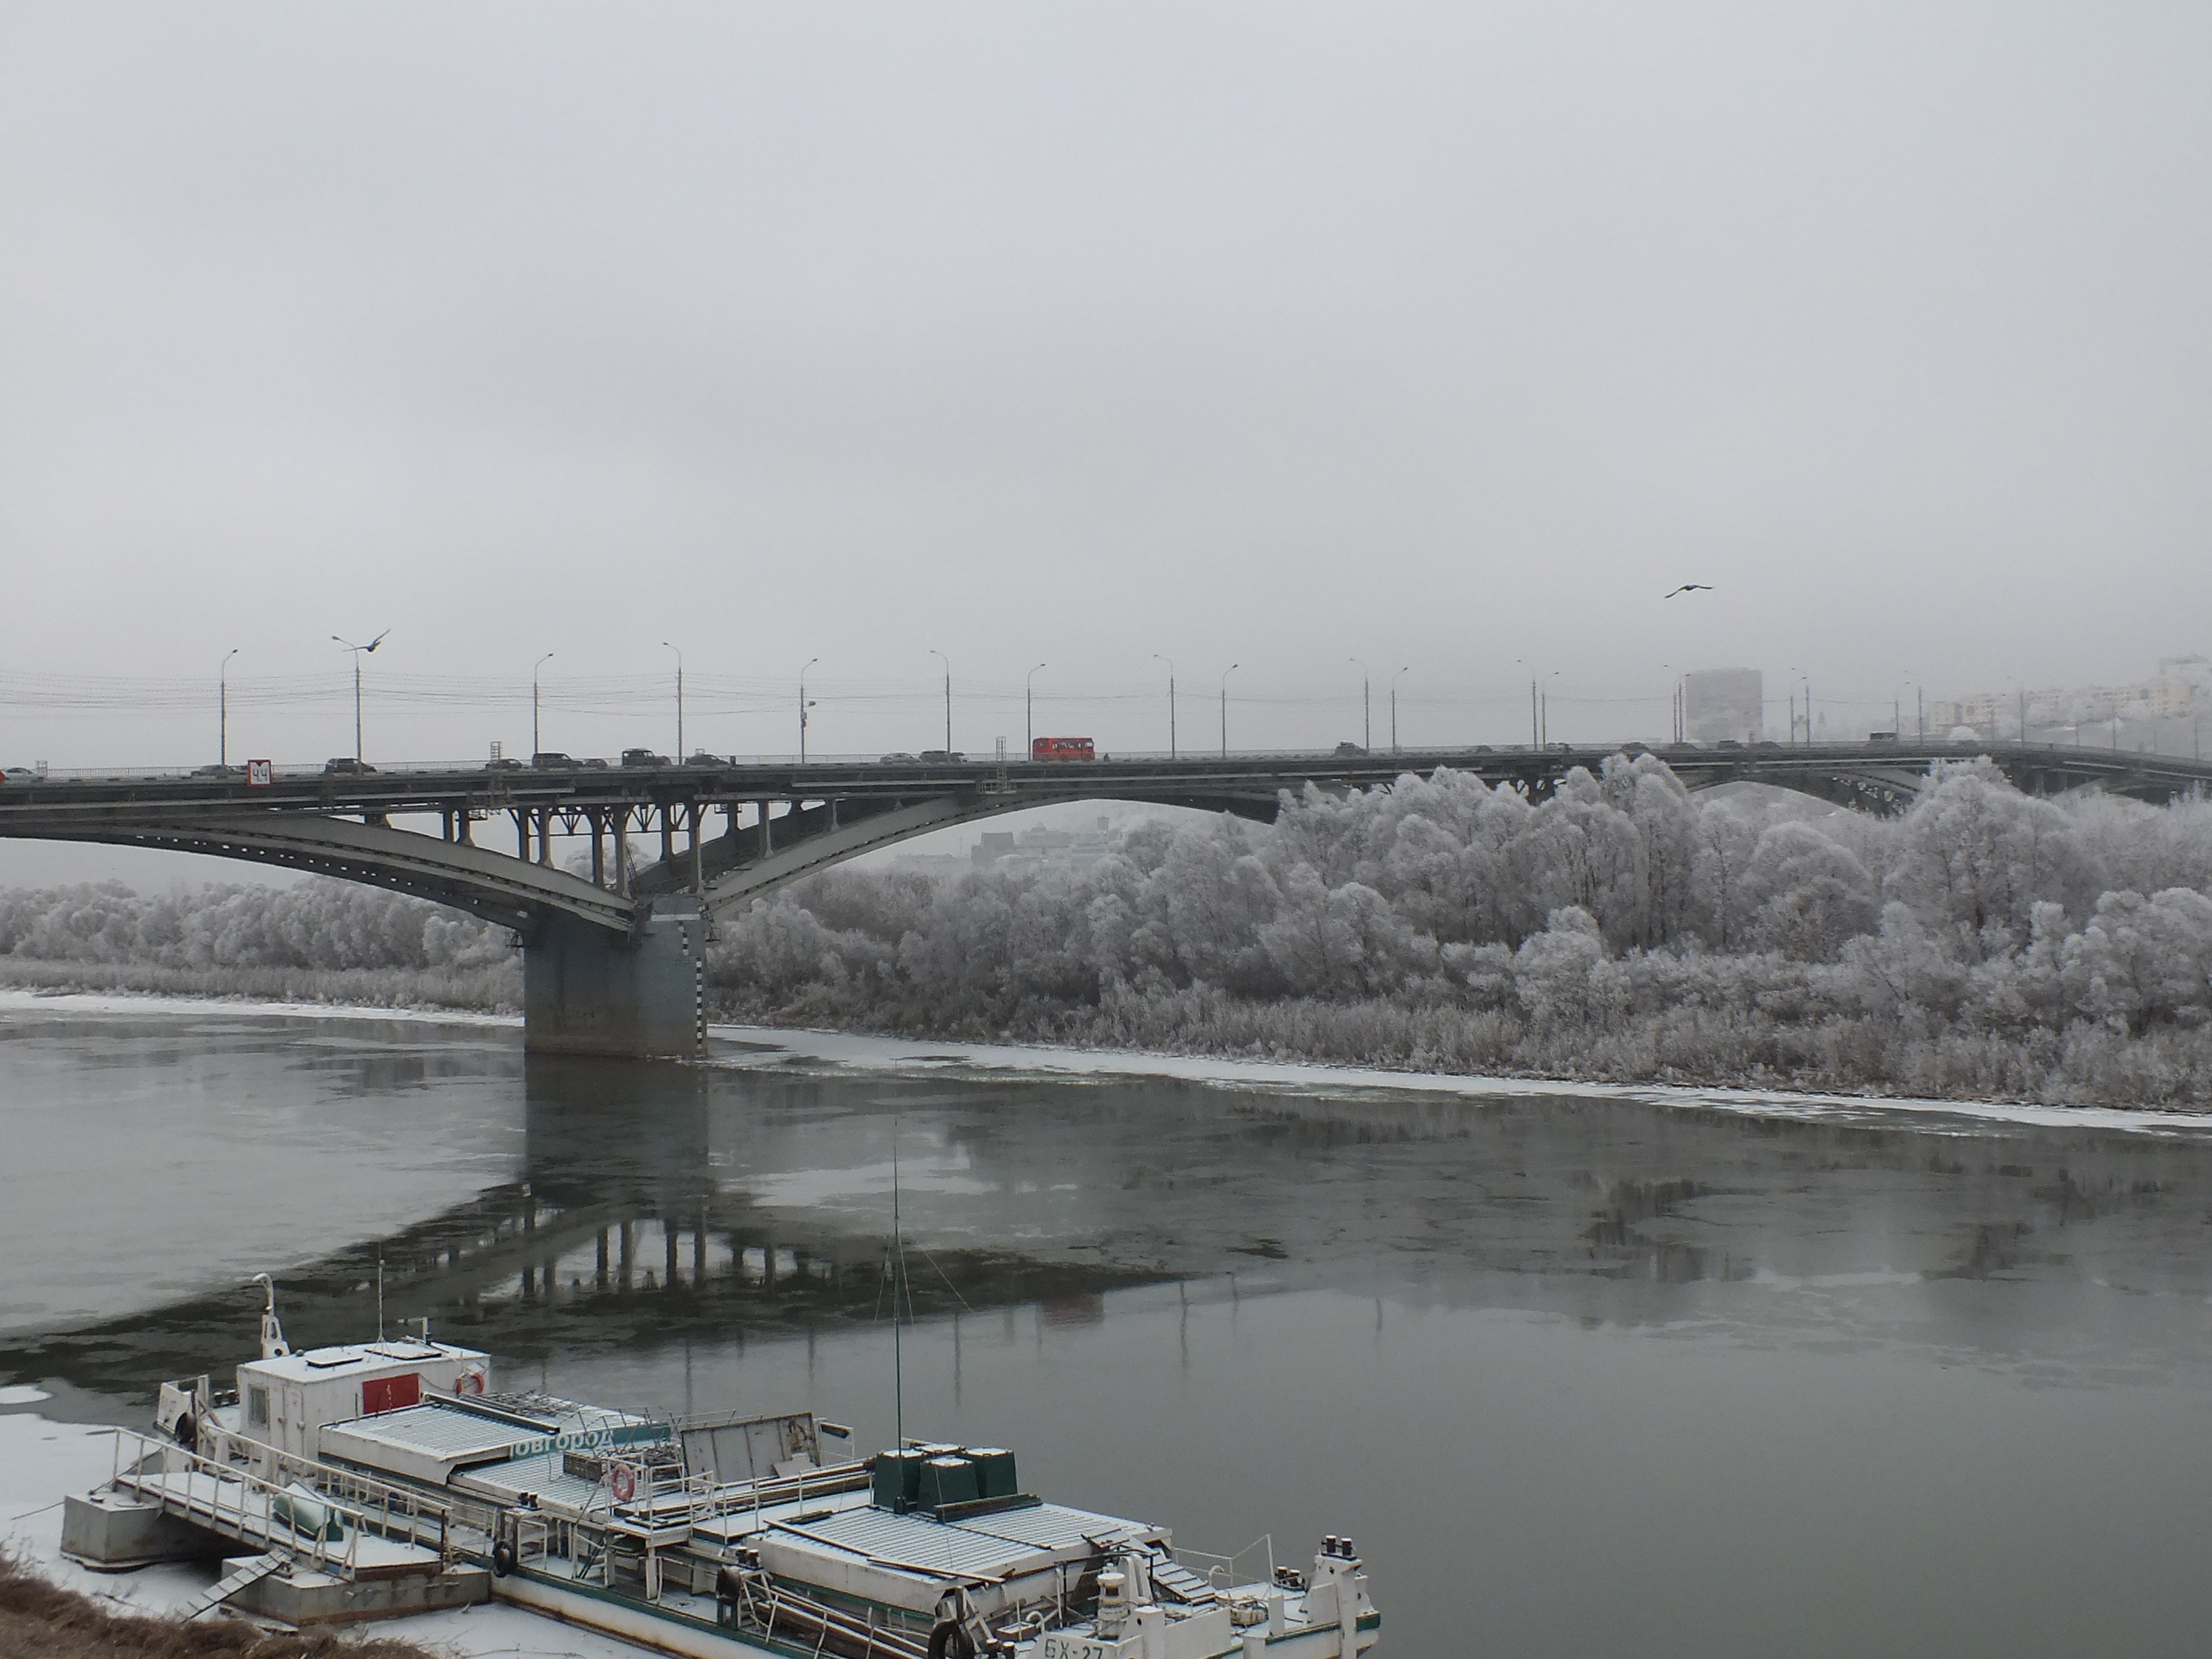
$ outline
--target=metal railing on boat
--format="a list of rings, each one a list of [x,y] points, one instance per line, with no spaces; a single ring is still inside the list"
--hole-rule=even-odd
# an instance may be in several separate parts
[[[256,1468],[203,1454],[167,1439],[118,1428],[110,1484],[196,1526],[348,1579],[448,1568],[459,1546],[451,1508],[419,1492],[338,1468],[257,1447]],[[137,1454],[126,1462],[123,1454],[126,1437]],[[302,1502],[325,1513],[310,1516]],[[329,1536],[333,1522],[340,1538]]]

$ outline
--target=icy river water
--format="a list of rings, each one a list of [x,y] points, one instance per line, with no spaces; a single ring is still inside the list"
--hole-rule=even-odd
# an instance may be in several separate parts
[[[769,1033],[722,1037],[707,1066],[526,1061],[513,1029],[210,1010],[123,1010],[15,1001],[0,1011],[0,1395],[54,1419],[143,1423],[155,1378],[228,1370],[253,1340],[252,1272],[277,1272],[295,1345],[373,1332],[381,1259],[385,1314],[491,1350],[503,1382],[669,1410],[814,1408],[878,1446],[893,1433],[890,1305],[883,1282],[896,1158],[916,1316],[903,1341],[907,1431],[1016,1449],[1025,1486],[1067,1502],[1168,1522],[1183,1545],[1231,1553],[1271,1529],[1279,1559],[1308,1556],[1323,1531],[1355,1535],[1385,1614],[1386,1655],[2201,1655],[2212,1641],[2212,1128],[2019,1124],[1942,1113],[1750,1111],[1563,1095],[1484,1097],[1139,1076],[1025,1075],[896,1041],[783,1048]]]

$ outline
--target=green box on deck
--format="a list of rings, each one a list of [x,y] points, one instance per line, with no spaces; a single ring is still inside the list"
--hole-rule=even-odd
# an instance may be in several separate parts
[[[976,1468],[980,1498],[991,1499],[1014,1497],[1020,1492],[1017,1474],[1015,1455],[1010,1450],[996,1448],[970,1448],[965,1455]]]
[[[979,1497],[976,1465],[965,1456],[941,1456],[927,1459],[921,1468],[921,1500],[922,1507],[933,1509],[951,1504],[971,1502]]]
[[[875,1507],[899,1510],[915,1507],[920,1498],[922,1464],[927,1461],[924,1454],[916,1449],[887,1449],[878,1455],[873,1472],[872,1501]]]

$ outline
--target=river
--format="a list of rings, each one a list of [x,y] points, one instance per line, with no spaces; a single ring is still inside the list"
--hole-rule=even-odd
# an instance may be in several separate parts
[[[700,1066],[526,1061],[511,1028],[226,1011],[122,1010],[18,1000],[1,1011],[0,1384],[38,1386],[48,1416],[142,1423],[156,1377],[228,1370],[253,1340],[252,1272],[276,1271],[295,1344],[360,1336],[402,1318],[492,1351],[503,1382],[667,1409],[811,1407],[885,1444],[896,1410],[884,1260],[896,1179],[914,1304],[900,1388],[907,1433],[1016,1448],[1025,1486],[1065,1501],[1170,1522],[1181,1545],[1230,1553],[1272,1529],[1278,1559],[1308,1556],[1323,1531],[1357,1538],[1396,1656],[2201,1654],[2212,1604],[2199,1553],[2212,1504],[2212,1127],[2021,1125],[1945,1113],[1726,1110],[1565,1094],[1479,1097],[1148,1077],[1014,1075],[923,1044],[850,1043],[834,1059],[741,1035]]]

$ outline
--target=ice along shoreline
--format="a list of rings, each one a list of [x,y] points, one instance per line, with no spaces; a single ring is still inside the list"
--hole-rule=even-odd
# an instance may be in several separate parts
[[[988,1043],[807,1028],[713,1023],[708,1032],[717,1045],[706,1065],[745,1070],[788,1067],[795,1061],[890,1075],[942,1076],[953,1068],[997,1079],[1030,1076],[1069,1082],[1091,1078],[1156,1079],[1224,1088],[1344,1096],[1391,1094],[1455,1097],[1472,1103],[1551,1097],[1624,1102],[1770,1117],[1894,1125],[1928,1132],[1951,1118],[1960,1130],[2006,1124],[2186,1137],[2212,1136],[2212,1115],[2133,1109],[1831,1093],[1777,1088],[1616,1083],[1505,1075],[1419,1073],[1312,1062],[1018,1043]],[[0,1015],[40,1011],[116,1015],[239,1016],[454,1025],[484,1030],[520,1030],[521,1016],[450,1009],[9,989],[0,991]]]

